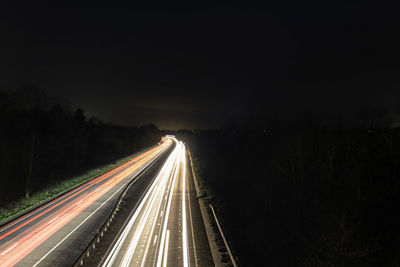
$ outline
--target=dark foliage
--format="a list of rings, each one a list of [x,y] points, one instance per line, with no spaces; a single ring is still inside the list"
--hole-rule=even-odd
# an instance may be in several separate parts
[[[13,200],[24,196],[28,197],[32,193],[48,184],[63,180],[95,167],[112,162],[117,159],[131,154],[143,148],[156,144],[161,139],[161,133],[154,125],[150,125],[138,128],[134,127],[128,128],[105,123],[95,118],[86,119],[83,110],[78,109],[73,113],[57,104],[52,104],[50,98],[40,89],[25,87],[15,92],[6,92],[0,91],[0,158],[0,202],[4,204]]]
[[[399,266],[400,212],[399,172],[400,164],[400,129],[339,129],[333,130],[314,124],[305,126],[281,127],[248,131],[234,130],[199,132],[201,133],[183,132],[177,133],[187,144],[199,161],[203,179],[209,186],[219,207],[218,212],[222,219],[224,227],[243,266]]]

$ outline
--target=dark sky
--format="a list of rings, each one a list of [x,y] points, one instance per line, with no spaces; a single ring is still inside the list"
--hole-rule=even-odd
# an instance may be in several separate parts
[[[33,1],[22,3],[17,7],[3,8],[1,12],[0,75],[0,88],[13,89],[25,83],[44,88],[52,94],[66,99],[73,108],[82,107],[88,116],[96,116],[106,121],[124,125],[139,125],[153,122],[161,128],[210,128],[223,126],[232,121],[260,120],[274,117],[286,119],[305,113],[315,115],[327,120],[340,116],[346,120],[356,120],[360,111],[379,107],[392,110],[400,108],[400,24],[398,18],[400,5],[389,1],[265,1],[264,5],[246,3],[188,1],[179,5],[152,2],[147,5],[123,4],[111,1],[75,5],[71,2],[39,4]]]

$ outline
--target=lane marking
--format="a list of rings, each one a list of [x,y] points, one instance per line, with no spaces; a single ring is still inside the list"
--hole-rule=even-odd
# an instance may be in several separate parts
[[[49,222],[47,223],[50,224],[55,221],[55,220],[59,218],[59,216],[56,217]]]
[[[187,234],[186,210],[186,199],[185,195],[186,187],[186,166],[185,153],[182,153],[181,164],[183,165],[182,184],[182,233],[183,259],[183,263],[184,267],[188,267],[189,265],[188,249]],[[183,144],[182,145],[182,149],[185,150],[185,148]]]
[[[0,254],[2,256],[9,252],[10,251],[18,245],[20,243],[17,243],[15,244]]]
[[[164,258],[164,262],[163,267],[166,267],[167,265],[168,250],[169,248],[169,240],[170,232],[171,231],[167,230],[166,237],[165,245]]]

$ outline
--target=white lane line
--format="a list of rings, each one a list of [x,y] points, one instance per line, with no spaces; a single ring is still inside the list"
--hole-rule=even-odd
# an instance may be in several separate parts
[[[155,246],[157,239],[158,235],[156,234],[154,238],[153,245],[154,246]]]
[[[15,244],[0,254],[2,256],[9,252],[10,251],[18,245],[20,243],[17,243]]]
[[[47,223],[50,224],[55,221],[55,220],[59,218],[59,216],[56,217],[49,222]]]
[[[166,267],[167,265],[168,250],[169,248],[169,238],[170,232],[171,231],[167,230],[166,237],[165,245],[164,256],[164,262],[163,267]]]
[[[186,199],[185,195],[186,191],[186,166],[185,153],[182,153],[182,155],[181,162],[183,166],[182,183],[182,236],[183,256],[183,261],[184,267],[188,267],[189,265],[188,248],[187,231],[186,210]],[[184,150],[185,150],[184,145],[182,145],[183,149]]]

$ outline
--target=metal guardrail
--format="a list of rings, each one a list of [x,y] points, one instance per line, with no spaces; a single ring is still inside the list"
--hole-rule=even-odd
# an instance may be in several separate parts
[[[203,219],[204,224],[206,224],[206,220],[208,220],[204,217],[207,217],[210,223],[209,211],[205,205],[204,201],[201,199],[202,197],[201,191],[198,184],[197,177],[194,171],[193,162],[191,154],[189,150],[188,151],[190,162],[190,166],[192,173],[192,174],[194,181],[197,196],[196,198],[198,199]],[[234,267],[238,267],[237,266],[236,262],[232,254],[227,241],[224,235],[218,219],[213,207],[210,203],[209,206],[213,215],[215,221],[219,230],[221,236],[223,240],[231,261],[231,262]],[[213,243],[210,239],[212,238],[207,231],[207,227],[206,226],[207,238],[209,239],[209,243],[213,258],[214,262],[214,264],[220,266],[220,263],[217,263],[216,256],[213,251],[213,247],[215,246],[216,246],[215,242]],[[217,248],[215,247],[215,251]],[[212,231],[216,234],[213,230]]]
[[[89,258],[91,253],[96,247],[100,242],[106,232],[117,215],[118,211],[125,196],[127,192],[134,183],[152,166],[170,149],[167,149],[156,158],[147,166],[136,175],[136,179],[133,179],[126,184],[124,190],[120,195],[117,202],[114,207],[108,218],[98,232],[91,242],[84,251],[81,255],[76,261],[73,266],[84,266],[85,262],[85,259]]]
[[[223,240],[229,256],[232,263],[234,267],[237,267],[237,265],[229,247],[228,243],[224,235],[218,219],[215,213],[213,206],[210,203],[209,206],[210,207],[216,223],[219,230],[221,236]]]

